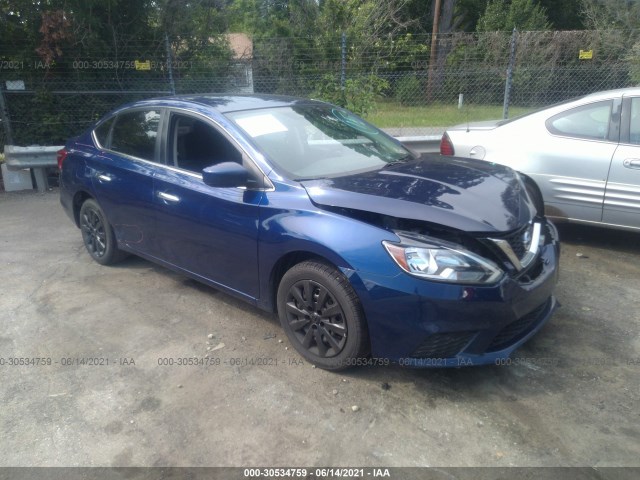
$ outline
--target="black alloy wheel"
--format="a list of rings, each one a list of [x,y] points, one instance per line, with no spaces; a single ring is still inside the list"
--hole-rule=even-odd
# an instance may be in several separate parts
[[[79,216],[80,223],[80,227],[84,244],[88,252],[94,260],[103,265],[113,264],[122,259],[126,255],[118,249],[113,231],[102,210],[95,200],[91,199],[87,199],[82,205]]]
[[[358,358],[368,356],[368,337],[363,313],[359,300],[348,280],[341,272],[333,267],[323,263],[308,261],[292,267],[283,277],[278,290],[278,310],[281,323],[291,342],[302,356],[319,367],[331,370],[337,370],[356,365]]]

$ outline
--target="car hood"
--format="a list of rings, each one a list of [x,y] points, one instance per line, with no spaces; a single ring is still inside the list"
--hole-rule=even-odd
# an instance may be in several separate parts
[[[481,161],[438,156],[426,154],[414,161],[390,165],[378,171],[355,174],[337,178],[306,181],[301,182],[312,201],[318,206],[343,208],[371,212],[401,218],[424,221],[468,232],[502,232],[515,229],[530,221],[534,214],[534,210],[516,173],[509,168]]]

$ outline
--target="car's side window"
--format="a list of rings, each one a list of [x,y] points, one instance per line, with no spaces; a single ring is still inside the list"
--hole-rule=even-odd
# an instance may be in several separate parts
[[[115,117],[111,117],[99,125],[94,131],[95,136],[98,142],[100,147],[104,148],[108,147],[108,143],[109,135],[111,128],[114,122]]]
[[[607,138],[611,116],[612,101],[608,100],[571,109],[556,115],[547,120],[546,125],[549,131],[554,134],[579,138],[602,140]]]
[[[197,118],[179,114],[171,114],[169,137],[169,165],[197,173],[201,173],[204,168],[223,162],[233,162],[242,163],[242,155],[225,136],[209,124]]]
[[[160,110],[154,109],[152,110],[139,110],[123,113],[117,116],[116,122],[113,128],[110,149],[122,153],[146,160],[152,161],[156,161],[155,152],[156,142],[161,114]]]
[[[640,145],[640,97],[634,97],[631,101],[630,124],[630,143],[637,145]]]

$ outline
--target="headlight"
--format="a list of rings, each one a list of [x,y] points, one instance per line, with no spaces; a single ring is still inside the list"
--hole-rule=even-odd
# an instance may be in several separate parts
[[[494,283],[502,277],[503,271],[494,263],[456,245],[422,236],[418,240],[413,235],[409,237],[396,232],[401,239],[400,244],[386,241],[382,242],[389,254],[404,271],[414,276],[437,281],[465,284],[487,284]]]

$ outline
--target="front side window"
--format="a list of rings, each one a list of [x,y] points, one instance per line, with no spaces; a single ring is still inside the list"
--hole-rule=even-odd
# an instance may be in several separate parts
[[[223,162],[231,162],[242,163],[242,155],[225,136],[209,124],[197,118],[179,114],[171,114],[169,138],[170,165],[197,173],[201,173],[204,168]]]
[[[136,110],[136,111],[121,113],[117,118],[112,133],[111,150],[146,160],[155,161],[155,149],[160,117],[160,110]]]
[[[601,140],[606,140],[609,128],[612,106],[612,100],[607,100],[571,109],[556,115],[547,120],[546,124],[549,131],[553,134],[578,138]]]
[[[301,180],[343,176],[360,172],[377,170],[389,164],[406,159],[411,153],[382,132],[346,110],[327,105],[302,105],[296,106],[234,112],[227,114],[252,140],[259,149],[267,154],[276,167],[292,179]]]

